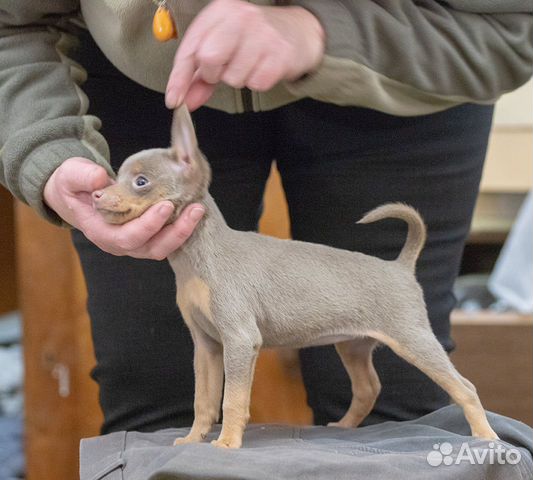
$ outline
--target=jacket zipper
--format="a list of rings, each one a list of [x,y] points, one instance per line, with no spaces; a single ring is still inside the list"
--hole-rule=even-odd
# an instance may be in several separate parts
[[[250,89],[245,87],[241,89],[241,96],[243,108],[244,113],[253,111],[253,104],[252,93]]]

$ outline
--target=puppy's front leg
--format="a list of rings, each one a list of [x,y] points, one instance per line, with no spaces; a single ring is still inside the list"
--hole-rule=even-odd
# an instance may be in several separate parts
[[[260,346],[259,342],[243,341],[237,337],[229,345],[224,342],[224,366],[225,378],[222,429],[218,439],[212,442],[214,446],[225,448],[237,448],[241,447],[243,433],[249,418],[250,396],[255,365]],[[243,343],[234,343],[239,341]]]
[[[203,441],[219,417],[223,383],[223,369],[222,346],[208,337],[202,332],[192,327],[191,331],[194,343],[194,366],[195,376],[194,421],[189,434],[185,437],[176,439],[174,445]]]

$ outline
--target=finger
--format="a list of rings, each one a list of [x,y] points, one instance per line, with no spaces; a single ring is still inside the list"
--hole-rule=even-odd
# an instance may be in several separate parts
[[[285,63],[271,54],[260,61],[254,68],[248,79],[246,81],[246,86],[255,91],[266,91],[270,89],[283,78],[286,68]]]
[[[233,57],[222,74],[221,80],[225,83],[234,88],[241,88],[245,86],[246,81],[256,66],[261,60],[263,55],[264,44],[257,35],[244,41],[238,46]]]
[[[204,64],[199,66],[198,71],[197,69],[198,76],[204,82],[208,84],[216,85],[220,80],[225,67],[223,65],[219,65],[213,66]]]
[[[105,222],[97,212],[86,220],[83,225],[83,231],[89,235],[91,240],[99,245],[123,254],[128,254],[142,247],[155,235],[161,230],[170,216],[174,208],[172,203],[168,201],[164,201],[154,205],[140,216],[122,225],[112,225]]]
[[[108,176],[106,170],[102,167],[89,160],[81,158],[67,161],[61,166],[60,179],[63,186],[67,191],[72,193],[85,192],[91,192],[95,190],[103,188],[110,184],[111,180]]]
[[[67,193],[64,199],[63,208],[59,208],[56,210],[64,220],[72,226],[83,231],[82,225],[86,224],[94,215],[94,211],[91,194],[87,192],[80,192],[78,193]]]
[[[199,80],[194,81],[188,91],[184,101],[190,111],[193,111],[205,104],[209,99],[212,95],[216,87],[216,85],[206,83],[202,80],[198,79]]]
[[[181,104],[187,93],[197,67],[195,56],[202,40],[215,25],[223,18],[219,11],[218,2],[214,2],[201,11],[186,31],[184,36],[176,53],[173,67],[171,71],[167,85],[165,100],[166,106],[171,109],[177,107]]]
[[[199,204],[191,204],[183,211],[175,222],[170,225],[165,226],[160,232],[150,239],[143,250],[145,250],[143,253],[146,257],[161,260],[165,258],[184,244],[191,235],[198,223],[205,213],[205,208]]]
[[[181,105],[188,91],[193,80],[196,69],[197,69],[196,62],[193,56],[188,56],[176,61],[170,75],[167,85],[165,97],[165,103],[167,108],[172,109],[176,108]]]
[[[114,238],[120,226],[107,223],[104,219],[93,207],[82,202],[76,209],[78,224],[76,226],[88,239],[102,250],[115,255],[124,255],[124,252],[117,247],[114,242]]]
[[[201,42],[198,46],[195,56],[200,67],[207,66],[223,66],[227,64],[233,56],[240,42],[242,33],[246,27],[239,16],[230,15],[232,16],[226,16],[224,20],[216,25],[211,31],[207,33]]]
[[[176,55],[175,62],[168,81],[166,95],[166,104],[168,108],[175,108],[180,105],[187,94],[192,82],[193,71],[199,68],[203,80],[207,83],[218,83],[223,70],[223,66],[228,62],[239,43],[240,34],[246,26],[247,13],[229,16],[218,7],[211,10],[207,7],[205,15],[196,19],[186,33]],[[244,5],[245,12],[252,11],[250,5]],[[218,5],[225,2],[214,2]]]
[[[205,36],[211,30],[228,15],[228,13],[220,1],[214,1],[201,10],[187,29],[176,53],[176,61],[194,55]]]
[[[183,59],[178,58],[173,70],[180,69],[176,74],[172,73],[168,85],[166,99],[167,106],[176,107],[180,105],[190,89],[196,75],[207,84],[217,84],[223,72],[225,63],[230,59],[238,44],[238,24],[233,21],[224,21],[214,26],[213,32],[207,32],[198,45],[197,50],[192,52],[190,56]],[[193,68],[197,69],[193,76],[190,75]]]

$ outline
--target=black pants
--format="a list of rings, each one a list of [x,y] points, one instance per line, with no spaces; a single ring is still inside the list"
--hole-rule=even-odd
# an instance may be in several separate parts
[[[433,329],[446,350],[451,351],[449,315],[455,301],[452,292],[477,193],[493,111],[489,106],[465,105],[432,115],[404,118],[396,117],[361,108],[338,107],[306,99],[271,112],[230,115],[202,107],[194,116],[200,146],[209,159],[214,173],[211,192],[231,228],[255,230],[261,210],[262,196],[273,158],[277,161],[287,196],[294,238],[358,251],[388,259],[396,257],[405,240],[406,226],[392,219],[361,228],[355,223],[365,212],[387,201],[403,201],[416,207],[427,220],[429,238],[417,266],[417,276],[423,287]],[[72,236],[83,266],[89,293],[88,304],[97,363],[92,375],[100,387],[100,399],[105,417],[103,433],[124,429],[145,431],[192,424],[193,394],[192,343],[175,303],[175,283],[168,263],[112,256],[99,250],[76,231]],[[170,112],[165,109],[162,95],[148,90],[127,79],[111,66],[91,41],[85,39],[78,60],[89,69],[89,79],[84,88],[91,101],[90,112],[103,120],[102,131],[110,145],[113,166],[117,168],[127,156],[142,149],[169,145]],[[412,419],[447,404],[447,395],[424,375],[384,347],[375,351],[375,365],[384,387],[367,424],[389,419]],[[332,346],[304,349],[300,355],[304,380],[316,424],[340,419],[352,398],[348,378]]]

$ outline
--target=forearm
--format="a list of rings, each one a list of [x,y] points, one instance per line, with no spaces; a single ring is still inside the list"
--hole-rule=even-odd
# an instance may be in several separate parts
[[[85,157],[105,166],[111,174],[107,144],[98,131],[100,123],[97,118],[86,115],[88,102],[79,86],[85,78],[85,71],[67,58],[68,49],[75,43],[75,38],[67,28],[67,19],[76,13],[77,1],[38,2],[34,0],[7,2],[0,13],[0,139],[0,181],[18,198],[34,207],[41,215],[59,224],[60,220],[43,202],[43,190],[46,182],[56,168],[69,157]]]
[[[529,1],[481,0],[475,1],[455,0],[446,4],[430,0],[419,2],[389,0],[378,2],[370,0],[294,0],[294,4],[303,6],[313,12],[323,24],[326,32],[326,56],[320,69],[302,80],[288,85],[294,92],[334,103],[364,106],[399,115],[414,115],[428,113],[466,102],[492,103],[502,94],[518,87],[531,76],[533,61],[533,16],[528,11]]]

